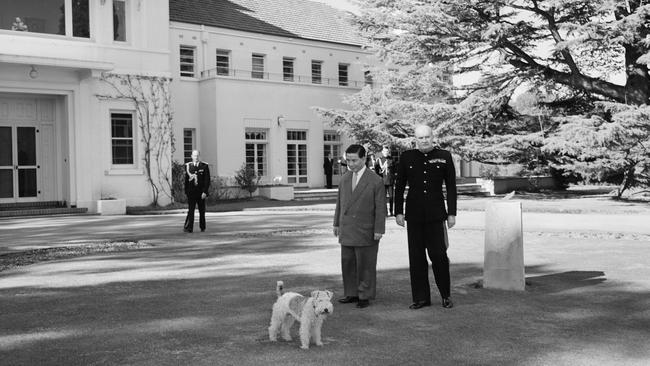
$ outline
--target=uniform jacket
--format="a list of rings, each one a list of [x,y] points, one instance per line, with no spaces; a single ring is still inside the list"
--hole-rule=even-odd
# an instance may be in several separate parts
[[[208,164],[199,160],[198,165],[199,166],[195,166],[193,162],[189,162],[185,164],[185,191],[186,195],[199,196],[204,192],[207,196],[209,191],[210,183],[210,173]],[[190,181],[190,174],[196,174],[197,179]]]
[[[381,178],[370,169],[366,169],[360,179],[354,191],[352,191],[352,178],[353,174],[350,170],[344,174],[339,184],[334,220],[334,226],[339,228],[339,243],[346,246],[370,246],[378,243],[374,238],[374,233],[385,233],[385,217],[386,213],[385,190]]]
[[[376,160],[374,169],[378,175],[382,177],[383,183],[386,186],[394,184],[393,164],[393,160],[388,157],[382,156]],[[382,166],[386,167],[385,172]]]
[[[406,202],[406,210],[405,219],[415,221],[445,221],[448,215],[456,216],[457,204],[456,171],[450,151],[435,149],[427,153],[415,149],[404,152],[400,157],[395,185],[395,215],[404,214],[404,194],[406,185],[409,186]],[[445,207],[445,198],[443,192],[443,181],[445,185],[447,207]]]

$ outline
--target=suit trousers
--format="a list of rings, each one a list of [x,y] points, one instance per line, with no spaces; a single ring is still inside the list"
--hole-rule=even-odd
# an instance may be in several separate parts
[[[430,222],[407,221],[407,229],[409,256],[410,274],[412,294],[412,298],[414,302],[431,300],[428,270],[427,253],[431,262],[434,276],[437,287],[442,298],[446,298],[450,296],[450,285],[449,262],[446,247],[444,221]]]
[[[194,219],[194,214],[196,206],[198,206],[199,214],[199,225],[201,230],[206,230],[205,209],[205,199],[202,199],[200,195],[199,196],[187,195],[188,203],[188,211],[185,222],[184,229],[189,231],[193,231]]]
[[[326,174],[326,188],[330,189],[331,187],[332,189],[332,174]]]
[[[368,246],[349,246],[341,245],[341,256],[342,272],[344,291],[344,296],[357,296],[361,299],[374,299],[376,295],[376,268],[378,248],[378,244]]]

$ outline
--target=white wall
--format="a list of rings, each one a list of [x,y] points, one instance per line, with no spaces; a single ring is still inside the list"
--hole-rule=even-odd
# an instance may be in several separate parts
[[[127,42],[114,42],[112,35],[113,27],[112,0],[107,0],[103,6],[99,0],[90,0],[90,39],[56,35],[0,30],[0,92],[18,96],[27,94],[57,96],[57,111],[61,124],[57,130],[57,160],[66,162],[59,168],[65,170],[58,180],[64,191],[58,197],[78,206],[94,209],[96,200],[108,195],[127,199],[127,205],[141,205],[150,203],[150,193],[142,167],[142,145],[138,146],[135,169],[117,170],[111,167],[110,110],[134,110],[133,104],[123,101],[97,99],[97,94],[103,93],[105,86],[98,81],[102,72],[165,76],[169,76],[169,18],[168,3],[156,0],[127,1]],[[39,74],[31,78],[29,74],[33,65]]]
[[[335,130],[325,125],[313,111],[311,107],[349,108],[341,102],[344,96],[357,92],[364,83],[364,67],[371,62],[369,54],[354,46],[279,37],[172,22],[170,35],[171,55],[170,68],[174,74],[173,99],[177,136],[182,136],[182,128],[194,128],[195,114],[187,108],[199,101],[199,147],[202,159],[211,164],[211,175],[231,176],[243,165],[245,154],[244,132],[246,127],[263,128],[268,130],[268,181],[277,176],[283,176],[283,182],[287,182],[286,129],[308,129],[308,178],[310,187],[322,187],[325,183],[323,168],[323,130]],[[179,49],[181,45],[196,47],[196,78],[179,77]],[[216,49],[231,50],[230,67],[236,71],[235,76],[217,76],[214,69],[216,65]],[[250,78],[252,53],[265,54],[265,71],[270,74],[263,80]],[[294,57],[294,71],[295,83],[282,81],[282,57]],[[322,85],[311,84],[311,60],[323,60]],[[338,63],[349,64],[350,87],[338,86]],[[178,145],[174,159],[182,161],[182,145]],[[342,137],[342,151],[350,143]],[[277,121],[279,116],[284,116],[284,121],[279,127]]]

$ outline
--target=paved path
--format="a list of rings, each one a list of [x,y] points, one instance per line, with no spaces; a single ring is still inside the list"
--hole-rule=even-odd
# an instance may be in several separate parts
[[[5,219],[0,221],[0,253],[19,251],[42,247],[61,245],[90,240],[153,240],[162,239],[166,240],[205,239],[216,236],[284,230],[303,230],[307,228],[328,228],[333,212],[333,204],[323,204],[312,207],[286,207],[275,209],[257,209],[242,211],[206,214],[208,231],[188,234],[182,232],[183,214],[123,216],[71,216]],[[537,213],[523,213],[524,232],[572,232],[617,233],[650,235],[650,215],[642,214],[597,214],[589,213],[577,214]],[[483,230],[485,220],[484,211],[461,211],[458,216],[456,229]],[[388,218],[390,224],[394,219]]]

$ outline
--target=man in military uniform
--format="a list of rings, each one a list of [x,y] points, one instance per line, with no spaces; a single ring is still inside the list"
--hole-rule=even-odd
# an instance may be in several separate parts
[[[205,200],[208,195],[208,191],[210,186],[210,173],[208,164],[199,160],[199,150],[194,150],[191,155],[192,161],[185,164],[185,192],[187,196],[188,204],[188,211],[184,226],[184,232],[193,232],[195,206],[198,206],[200,216],[199,223],[201,232],[205,231],[206,227],[205,214]]]
[[[375,160],[375,166],[374,168],[377,174],[382,178],[386,193],[387,193],[387,199],[389,206],[387,212],[390,217],[394,215],[393,205],[394,201],[394,195],[393,184],[394,186],[393,161],[390,155],[390,151],[388,147],[384,146],[381,152],[381,156]]]
[[[428,265],[426,253],[431,261],[436,284],[442,298],[442,306],[446,308],[454,307],[450,297],[450,285],[447,231],[445,224],[450,228],[454,227],[457,208],[457,200],[456,175],[451,153],[445,150],[434,148],[432,130],[429,126],[421,125],[414,130],[417,149],[405,151],[400,158],[395,188],[395,211],[397,224],[403,226],[408,221],[407,231],[408,241],[410,274],[413,304],[409,305],[412,310],[431,305],[430,289],[428,277]],[[407,183],[409,188],[406,204],[406,217],[404,213],[404,193]],[[447,207],[446,208],[442,185],[445,182]]]

